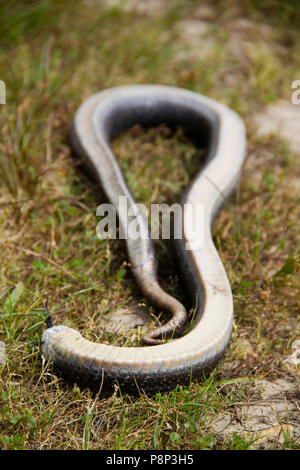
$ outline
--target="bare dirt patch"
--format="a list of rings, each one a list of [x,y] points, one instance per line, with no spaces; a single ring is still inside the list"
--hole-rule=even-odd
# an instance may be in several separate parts
[[[283,443],[287,435],[291,437],[299,436],[300,430],[300,410],[299,406],[300,392],[299,388],[292,381],[285,379],[278,379],[273,382],[264,379],[257,381],[250,386],[251,392],[251,401],[234,405],[234,412],[228,411],[229,412],[218,417],[212,428],[213,432],[217,433],[219,438],[224,440],[228,439],[236,432],[246,440],[252,440],[252,447],[259,448],[264,448],[278,442]]]
[[[263,109],[262,111],[254,115],[253,120],[256,126],[256,132],[259,137],[270,135],[275,135],[287,140],[288,143],[291,149],[300,154],[300,134],[299,130],[300,122],[300,106],[284,100],[280,100],[271,104]]]

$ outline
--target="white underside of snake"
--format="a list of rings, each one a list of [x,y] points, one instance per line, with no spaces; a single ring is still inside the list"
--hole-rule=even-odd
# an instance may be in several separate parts
[[[224,105],[200,94],[179,88],[157,85],[136,85],[111,88],[98,93],[85,100],[76,113],[71,133],[72,148],[85,162],[89,170],[101,184],[110,202],[117,207],[119,196],[127,196],[130,206],[135,204],[110,147],[110,142],[115,136],[136,124],[146,127],[155,126],[164,123],[173,127],[180,126],[189,132],[195,142],[208,148],[205,164],[187,188],[181,202],[183,210],[183,238],[176,241],[176,251],[182,272],[188,284],[192,305],[196,310],[196,321],[186,334],[177,337],[186,321],[186,309],[180,302],[162,290],[157,280],[155,256],[152,239],[127,240],[127,248],[132,271],[143,294],[151,303],[160,309],[171,313],[172,319],[144,337],[147,346],[130,348],[95,343],[84,339],[78,331],[62,325],[49,327],[42,335],[41,351],[46,360],[52,362],[59,373],[78,383],[82,383],[92,388],[109,387],[116,383],[126,390],[134,392],[138,387],[147,391],[156,390],[166,390],[200,376],[221,358],[230,340],[233,322],[233,301],[231,289],[225,270],[212,240],[211,227],[218,210],[234,189],[239,180],[246,149],[245,129],[241,118],[233,111]],[[185,211],[186,205],[204,208],[203,225],[198,227],[202,243],[195,247],[195,229],[191,219],[191,211]],[[147,221],[142,213],[135,209],[135,216],[143,231],[148,231]],[[125,225],[127,215],[120,210],[118,214],[120,226]],[[173,332],[176,337],[167,341],[163,340]]]

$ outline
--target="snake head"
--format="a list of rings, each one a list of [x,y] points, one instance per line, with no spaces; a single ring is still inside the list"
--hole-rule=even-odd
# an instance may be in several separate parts
[[[55,357],[57,348],[58,342],[61,339],[65,336],[71,336],[77,338],[82,337],[79,332],[63,325],[58,325],[47,329],[43,333],[41,340],[41,352],[42,356],[44,356],[47,361],[53,361]]]

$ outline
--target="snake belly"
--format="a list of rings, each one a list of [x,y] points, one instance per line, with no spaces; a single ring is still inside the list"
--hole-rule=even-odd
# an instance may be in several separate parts
[[[76,113],[71,132],[71,144],[75,153],[81,157],[89,171],[101,184],[109,201],[117,207],[119,196],[125,196],[142,231],[148,232],[147,221],[135,204],[109,143],[114,137],[138,123],[145,128],[165,123],[172,128],[180,125],[196,145],[205,145],[208,149],[204,165],[188,186],[182,200],[182,239],[176,240],[176,252],[196,313],[196,321],[186,334],[163,343],[161,338],[172,330],[178,332],[186,320],[186,309],[175,299],[162,290],[157,280],[155,254],[151,237],[142,237],[138,240],[126,239],[127,249],[132,271],[143,294],[150,302],[173,315],[170,321],[153,332],[145,341],[150,346],[142,347],[120,347],[87,341],[78,331],[62,325],[53,326],[44,331],[41,342],[41,352],[46,360],[53,363],[56,371],[72,381],[83,384],[91,388],[110,388],[116,383],[126,391],[134,393],[139,388],[146,391],[167,390],[179,384],[186,384],[214,366],[224,353],[231,337],[233,318],[233,302],[231,290],[225,270],[212,240],[211,227],[217,212],[234,189],[239,179],[246,152],[246,136],[243,121],[233,110],[214,100],[194,92],[179,88],[160,85],[134,85],[116,87],[99,92],[85,100]],[[203,223],[195,229],[191,219],[191,212],[184,209],[188,206],[204,208]],[[120,227],[125,226],[128,213],[120,209],[118,215]]]

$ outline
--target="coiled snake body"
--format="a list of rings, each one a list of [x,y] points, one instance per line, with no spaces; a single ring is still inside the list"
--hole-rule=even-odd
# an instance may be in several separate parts
[[[126,196],[130,206],[134,207],[134,216],[142,230],[148,231],[147,221],[142,213],[134,206],[134,202],[110,147],[110,139],[136,124],[147,127],[164,123],[172,127],[179,126],[188,131],[196,145],[206,145],[208,149],[205,165],[191,182],[181,202],[183,209],[183,239],[176,240],[178,257],[195,306],[197,298],[197,321],[187,334],[162,344],[162,337],[180,330],[185,322],[186,312],[182,304],[162,290],[157,281],[155,257],[152,240],[146,237],[135,240],[127,239],[127,248],[132,270],[139,286],[146,298],[160,309],[172,313],[171,320],[144,338],[150,346],[132,348],[93,343],[83,338],[79,332],[61,325],[48,328],[42,335],[41,351],[46,360],[52,362],[58,371],[72,380],[93,387],[110,387],[116,382],[125,390],[134,392],[138,387],[146,391],[170,389],[177,384],[184,384],[197,377],[216,363],[224,353],[231,336],[233,317],[233,300],[226,273],[212,240],[211,227],[215,215],[237,183],[245,156],[246,140],[243,122],[235,112],[220,103],[196,93],[178,88],[158,85],[135,85],[107,89],[88,98],[80,107],[76,114],[71,133],[72,146],[77,154],[84,159],[89,169],[101,183],[110,202],[117,207],[119,196]],[[198,204],[204,208],[204,226],[198,227],[199,235],[203,237],[203,243],[195,248],[193,244],[195,240],[191,217],[185,209],[186,204],[194,206]],[[118,214],[120,226],[125,225],[127,215],[121,209]]]

